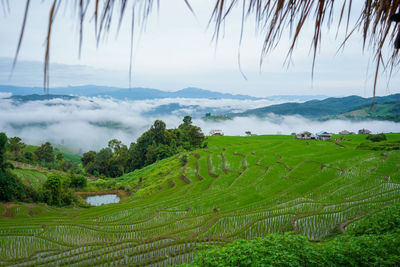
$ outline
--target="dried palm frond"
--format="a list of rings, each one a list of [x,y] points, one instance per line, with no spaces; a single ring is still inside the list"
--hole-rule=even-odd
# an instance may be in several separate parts
[[[395,14],[400,5],[400,0],[366,0],[356,23],[349,32],[349,23],[352,12],[353,1],[349,0],[336,1],[332,0],[234,0],[228,1],[224,0],[217,0],[210,20],[215,23],[215,30],[214,37],[218,38],[220,27],[235,5],[241,2],[247,15],[254,14],[257,26],[264,36],[264,42],[261,54],[261,59],[278,45],[282,35],[285,30],[289,30],[291,38],[291,44],[286,58],[290,58],[294,51],[295,46],[303,29],[307,22],[311,21],[314,26],[314,33],[311,42],[311,47],[313,51],[312,72],[313,74],[317,51],[319,47],[322,36],[322,30],[325,23],[328,29],[332,24],[335,17],[338,29],[342,26],[343,20],[346,20],[346,34],[342,46],[343,47],[350,36],[357,32],[361,32],[363,39],[363,50],[367,46],[374,51],[374,58],[376,65],[373,94],[375,97],[376,85],[381,65],[391,73],[394,67],[399,65],[398,49],[393,46],[388,58],[384,60],[383,51],[387,44],[395,41],[396,35],[400,31],[399,26],[391,22],[390,18]],[[338,10],[341,12],[337,14],[333,12]]]
[[[283,33],[288,30],[290,34],[291,42],[287,55],[289,60],[305,26],[310,21],[314,26],[314,33],[311,42],[311,47],[313,52],[312,67],[313,74],[317,53],[325,26],[330,27],[336,19],[338,29],[345,23],[346,34],[341,47],[343,47],[350,36],[358,32],[362,34],[363,40],[362,48],[373,48],[376,65],[374,84],[374,97],[380,68],[391,71],[399,65],[398,49],[392,48],[389,57],[384,58],[384,50],[388,43],[394,42],[399,31],[399,26],[390,20],[400,5],[400,0],[366,0],[355,25],[349,25],[350,17],[354,11],[352,0],[344,0],[340,1],[326,0],[215,0],[214,8],[209,21],[215,24],[214,38],[218,41],[220,28],[235,6],[242,8],[242,22],[241,39],[242,39],[244,19],[250,15],[254,15],[258,29],[264,37],[263,47],[261,53],[261,60],[278,45]],[[159,5],[159,0],[91,0],[75,0],[74,11],[79,19],[80,27],[80,48],[83,41],[83,26],[85,17],[89,11],[95,20],[95,34],[98,44],[107,34],[110,30],[111,24],[115,17],[120,27],[127,7],[131,3],[132,14],[131,29],[131,63],[132,61],[134,28],[136,24],[144,24],[155,4]],[[50,40],[52,25],[61,0],[53,0],[49,16],[49,20],[45,55],[44,82],[44,87],[48,89],[48,67],[50,55]],[[25,14],[15,57],[16,62],[23,37],[29,6],[29,0],[26,0]],[[183,0],[191,12],[194,12],[188,0]],[[238,57],[240,69],[240,52]],[[129,69],[131,74],[132,62]]]

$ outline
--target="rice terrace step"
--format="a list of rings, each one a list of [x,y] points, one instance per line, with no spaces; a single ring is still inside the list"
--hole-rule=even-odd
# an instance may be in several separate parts
[[[382,152],[371,149],[358,149],[359,144],[365,140],[365,135],[345,135],[341,148],[332,141],[308,140],[297,140],[291,135],[262,136],[236,137],[222,136],[208,137],[208,148],[183,153],[188,157],[185,165],[181,164],[181,153],[115,179],[117,183],[133,191],[132,195],[123,199],[118,203],[86,208],[64,208],[50,207],[44,204],[2,203],[0,207],[0,266],[37,266],[144,265],[161,266],[174,265],[191,262],[195,251],[209,245],[223,245],[239,239],[252,239],[274,233],[292,232],[304,235],[313,240],[322,240],[335,232],[342,231],[367,214],[400,201],[400,150],[394,150]],[[22,169],[19,176],[28,178],[33,187],[42,180],[43,172]],[[387,134],[388,140],[399,140],[400,134]]]

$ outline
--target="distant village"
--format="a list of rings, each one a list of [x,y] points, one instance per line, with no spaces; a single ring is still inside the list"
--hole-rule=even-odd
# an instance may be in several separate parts
[[[308,131],[302,131],[304,132],[297,133],[293,133],[290,135],[294,135],[296,139],[307,140],[331,140],[332,135],[335,133],[331,133],[324,131],[319,132],[314,134]],[[210,137],[211,136],[224,136],[224,132],[220,129],[214,129],[209,132]],[[356,134],[355,132],[351,132],[346,130],[342,130],[337,134],[344,135]],[[367,129],[360,129],[357,134],[371,134],[371,131]],[[244,132],[248,136],[255,136],[258,134],[254,134],[249,131]]]

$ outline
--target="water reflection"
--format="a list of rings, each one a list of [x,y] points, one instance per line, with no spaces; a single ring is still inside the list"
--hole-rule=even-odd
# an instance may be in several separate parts
[[[121,200],[120,199],[116,194],[109,194],[105,195],[89,196],[86,198],[86,202],[91,205],[96,206],[98,206],[108,204],[117,203]]]

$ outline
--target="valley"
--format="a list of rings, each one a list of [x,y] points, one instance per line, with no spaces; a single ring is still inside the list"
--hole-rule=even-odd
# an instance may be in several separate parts
[[[105,182],[115,189],[122,188],[131,194],[119,203],[87,208],[77,207],[60,208],[43,204],[15,203],[0,203],[0,253],[2,266],[59,265],[77,266],[98,265],[173,265],[191,262],[195,250],[205,245],[222,245],[240,239],[253,239],[275,233],[288,233],[301,234],[312,240],[323,241],[341,233],[360,219],[400,200],[400,150],[377,150],[357,149],[361,143],[369,142],[364,135],[345,135],[332,138],[344,137],[341,145],[333,141],[299,140],[287,135],[266,135],[246,137],[207,137],[208,147],[177,154],[115,179],[88,181],[88,188],[101,188],[100,184]],[[16,166],[15,172],[33,186],[44,181],[46,172]],[[387,134],[388,141],[397,144],[400,139],[400,134]]]

